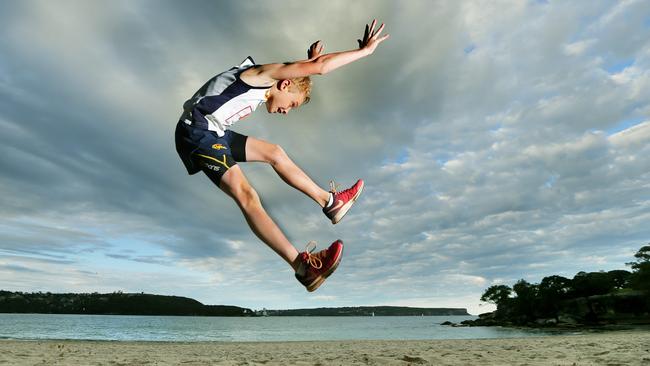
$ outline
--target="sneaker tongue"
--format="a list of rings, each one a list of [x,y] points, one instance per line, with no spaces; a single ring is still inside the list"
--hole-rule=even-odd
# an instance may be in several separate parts
[[[303,252],[299,254],[299,265],[297,271],[296,269],[296,274],[300,276],[305,276],[306,272],[308,266],[307,261],[308,256],[306,252]]]

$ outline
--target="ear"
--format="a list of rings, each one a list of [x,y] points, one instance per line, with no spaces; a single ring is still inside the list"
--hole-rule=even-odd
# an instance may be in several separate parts
[[[280,79],[277,83],[277,88],[281,91],[283,91],[288,88],[292,84],[291,80],[285,79],[281,80]]]

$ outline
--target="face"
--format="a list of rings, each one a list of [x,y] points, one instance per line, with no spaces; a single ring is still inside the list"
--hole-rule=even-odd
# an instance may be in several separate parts
[[[270,113],[277,113],[286,114],[291,110],[296,108],[302,104],[305,98],[302,92],[300,92],[297,88],[293,87],[290,80],[280,80],[270,90],[270,95],[266,102],[267,111]]]

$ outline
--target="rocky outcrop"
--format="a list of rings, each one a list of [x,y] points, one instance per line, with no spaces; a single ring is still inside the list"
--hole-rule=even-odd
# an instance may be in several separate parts
[[[577,298],[563,301],[558,304],[557,311],[554,316],[524,317],[517,314],[513,309],[501,308],[494,312],[481,314],[478,319],[461,321],[461,325],[472,326],[518,326],[572,328],[588,326],[621,325],[633,325],[650,324],[650,298],[642,291],[627,291],[616,293]]]

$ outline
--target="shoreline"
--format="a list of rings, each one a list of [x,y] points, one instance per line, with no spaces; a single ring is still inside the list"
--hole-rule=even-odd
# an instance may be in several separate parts
[[[646,329],[631,329],[608,329],[604,330],[594,329],[564,329],[560,330],[552,329],[532,329],[540,332],[524,336],[520,335],[497,337],[450,338],[404,339],[333,339],[311,340],[203,340],[131,340],[109,339],[86,339],[64,338],[22,338],[0,337],[0,343],[5,342],[39,342],[43,343],[54,342],[58,342],[63,343],[68,342],[73,343],[77,342],[82,343],[87,342],[96,343],[107,342],[105,343],[142,344],[225,344],[256,344],[279,343],[319,343],[323,342],[327,343],[336,342],[346,343],[365,342],[425,342],[448,341],[471,341],[494,340],[523,339],[529,339],[564,336],[580,336],[584,335],[608,333],[642,332]],[[530,329],[521,328],[521,330],[532,330]],[[514,327],[507,327],[513,329],[518,329]],[[650,328],[648,332],[650,335]]]
[[[52,365],[87,364],[102,365],[141,365],[145,364],[168,365],[237,365],[241,364],[254,365],[329,365],[333,364],[356,365],[442,365],[465,364],[495,365],[514,364],[539,365],[553,364],[568,365],[614,364],[627,365],[650,364],[650,331],[635,330],[631,331],[608,331],[595,333],[568,335],[551,335],[517,338],[469,339],[443,340],[391,340],[244,342],[207,341],[197,342],[140,341],[12,340],[0,339],[0,364],[23,365]]]
[[[78,338],[17,338],[6,336],[0,336],[0,342],[89,342],[125,343],[145,344],[150,343],[173,344],[190,344],[213,343],[217,344],[256,343],[307,343],[330,342],[410,342],[433,341],[467,341],[521,339],[567,336],[576,336],[611,333],[650,333],[650,325],[644,324],[635,324],[633,325],[617,325],[570,327],[539,327],[494,325],[490,326],[472,326],[444,325],[453,328],[470,328],[474,327],[491,328],[500,328],[527,332],[527,335],[521,334],[494,336],[459,338],[407,338],[397,339],[393,338],[339,339],[312,339],[306,340],[284,339],[256,340],[216,340],[168,339],[122,339]]]

